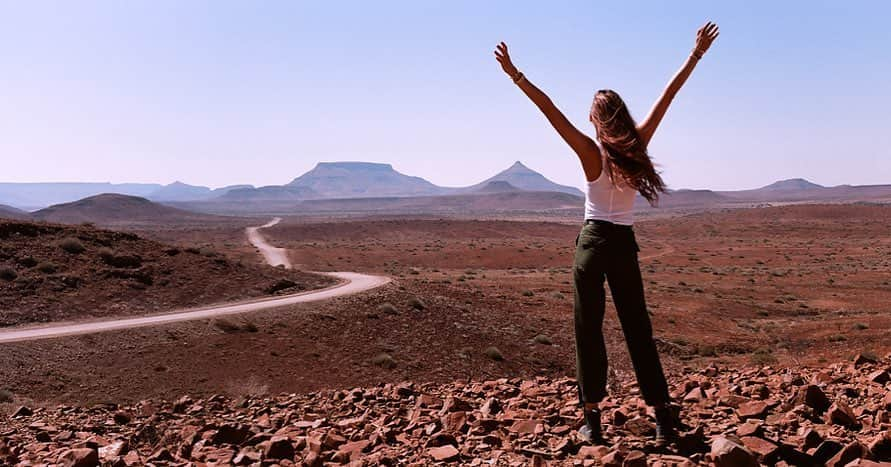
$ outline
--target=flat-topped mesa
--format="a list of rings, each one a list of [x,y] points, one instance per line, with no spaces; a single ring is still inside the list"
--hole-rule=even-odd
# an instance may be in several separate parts
[[[364,162],[320,162],[311,170],[291,181],[287,186],[309,188],[321,198],[354,198],[400,196],[417,196],[442,194],[445,190],[420,177],[409,176],[396,171],[391,164]]]

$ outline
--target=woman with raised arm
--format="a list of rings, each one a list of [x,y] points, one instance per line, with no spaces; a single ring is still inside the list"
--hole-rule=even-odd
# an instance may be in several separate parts
[[[595,95],[589,118],[596,129],[597,142],[572,125],[546,94],[534,85],[513,65],[504,41],[498,45],[495,55],[502,68],[543,113],[559,134],[579,157],[585,177],[585,220],[577,237],[573,272],[574,278],[574,314],[579,405],[583,407],[585,424],[579,430],[580,437],[599,444],[604,441],[600,424],[599,402],[607,395],[607,356],[602,328],[605,306],[604,279],[608,282],[615,306],[626,340],[642,396],[647,404],[654,407],[657,445],[665,445],[675,438],[680,424],[679,407],[670,400],[668,388],[653,337],[638,260],[638,247],[633,230],[633,203],[638,192],[654,207],[666,187],[648,155],[648,144],[673,99],[718,34],[718,27],[710,21],[698,30],[694,48],[642,123],[637,126],[621,97],[613,90],[598,90]]]

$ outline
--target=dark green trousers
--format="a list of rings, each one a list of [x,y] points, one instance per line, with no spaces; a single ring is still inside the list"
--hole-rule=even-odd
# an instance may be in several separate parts
[[[643,285],[638,260],[639,249],[631,226],[625,226],[604,221],[594,221],[583,226],[576,240],[576,249],[574,263],[574,313],[579,404],[600,402],[607,394],[607,355],[602,327],[605,309],[604,279],[608,282],[618,317],[622,327],[642,396],[648,405],[655,405],[669,401],[668,387],[653,338],[652,327],[645,302]]]

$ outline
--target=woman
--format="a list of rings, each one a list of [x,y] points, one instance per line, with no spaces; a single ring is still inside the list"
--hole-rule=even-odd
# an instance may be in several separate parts
[[[636,125],[622,99],[613,90],[598,90],[595,96],[589,117],[595,128],[599,144],[574,127],[546,95],[526,78],[512,63],[505,43],[498,44],[495,54],[503,69],[544,114],[556,130],[579,157],[586,179],[585,221],[577,238],[574,265],[574,314],[579,405],[584,407],[585,425],[578,430],[582,438],[592,442],[603,442],[598,404],[606,395],[607,357],[602,328],[605,304],[604,279],[608,282],[619,319],[621,323],[642,395],[647,404],[653,406],[656,420],[656,443],[662,445],[674,440],[679,422],[679,408],[671,403],[667,385],[652,334],[637,256],[639,249],[634,236],[632,210],[636,194],[640,194],[652,205],[656,205],[660,194],[666,189],[648,154],[647,147],[669,105],[696,65],[718,35],[718,26],[709,22],[698,30],[694,48],[643,122]]]

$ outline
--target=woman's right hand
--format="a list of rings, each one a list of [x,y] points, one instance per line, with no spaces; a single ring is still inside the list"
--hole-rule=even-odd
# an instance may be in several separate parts
[[[693,52],[700,56],[704,54],[708,50],[712,43],[717,37],[719,33],[717,25],[709,21],[697,31],[696,44]]]
[[[513,79],[517,76],[518,72],[517,68],[513,65],[508,52],[507,46],[504,42],[500,42],[496,47],[495,53],[496,59],[501,65],[503,70]]]

